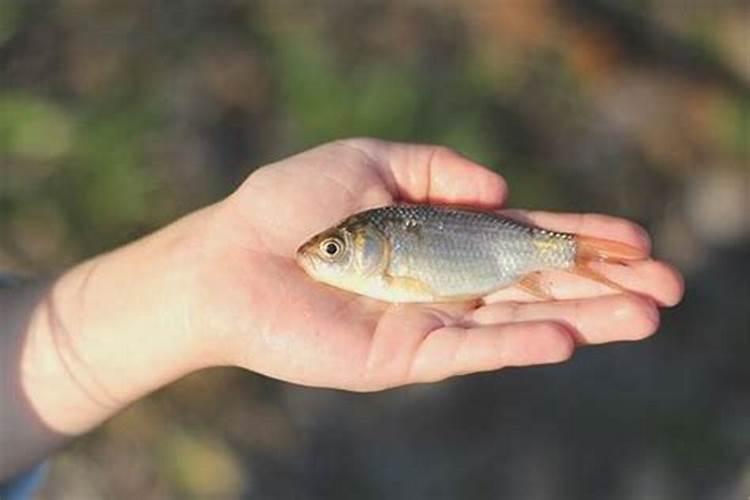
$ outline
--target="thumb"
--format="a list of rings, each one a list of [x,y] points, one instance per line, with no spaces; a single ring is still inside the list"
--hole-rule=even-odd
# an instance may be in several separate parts
[[[400,143],[381,141],[369,139],[353,139],[348,141],[350,146],[356,147],[375,159],[381,172],[390,182],[396,197],[405,201],[472,205],[484,208],[500,208],[505,202],[508,195],[507,183],[502,176],[449,148],[443,146]]]

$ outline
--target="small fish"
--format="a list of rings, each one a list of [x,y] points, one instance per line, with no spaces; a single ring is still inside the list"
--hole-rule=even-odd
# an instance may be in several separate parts
[[[586,266],[591,261],[622,262],[646,258],[643,251],[623,243],[537,228],[494,213],[430,205],[394,205],[368,210],[349,217],[333,227],[311,238],[297,250],[297,261],[312,278],[338,288],[387,302],[446,302],[472,300],[514,284],[539,298],[552,299],[538,280],[538,271],[553,269],[567,270],[621,290],[620,286]]]

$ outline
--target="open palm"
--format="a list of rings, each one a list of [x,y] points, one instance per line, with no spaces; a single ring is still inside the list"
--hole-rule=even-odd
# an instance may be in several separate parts
[[[361,210],[398,201],[451,203],[499,210],[505,200],[507,188],[501,177],[444,148],[391,143],[367,139],[355,139],[328,144],[257,170],[233,195],[218,205],[208,232],[211,241],[199,283],[200,292],[191,323],[210,341],[222,362],[236,364],[269,376],[301,384],[357,390],[376,390],[410,383],[436,381],[455,375],[506,367],[556,362],[569,358],[576,344],[641,339],[657,330],[659,316],[657,305],[674,305],[682,295],[681,277],[665,264],[650,260],[627,266],[604,266],[599,271],[637,293],[625,295],[581,278],[555,273],[546,274],[547,286],[558,300],[541,302],[512,288],[492,294],[483,304],[393,305],[358,296],[314,282],[298,267],[294,259],[296,249],[308,237]],[[544,227],[619,240],[644,248],[649,241],[641,229],[627,221],[606,216],[520,212],[515,214]]]

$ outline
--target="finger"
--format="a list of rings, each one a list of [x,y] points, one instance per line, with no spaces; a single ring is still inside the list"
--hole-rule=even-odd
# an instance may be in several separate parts
[[[597,344],[615,341],[639,340],[651,335],[657,330],[659,323],[659,313],[654,303],[647,299],[633,295],[617,295],[591,299],[554,302],[532,303],[517,303],[509,302],[486,305],[468,314],[468,320],[481,326],[503,323],[538,321],[551,321],[567,325],[574,334],[577,342],[584,344]]]
[[[380,166],[393,179],[398,191],[397,196],[404,201],[470,205],[488,208],[497,208],[503,205],[507,198],[508,190],[505,180],[498,174],[474,162],[452,150],[441,146],[389,143],[381,157]]]
[[[409,382],[433,382],[457,375],[495,370],[505,367],[553,363],[566,360],[571,356],[574,348],[574,340],[563,325],[549,322],[527,322],[466,328],[456,327],[445,327],[434,331],[424,338],[415,353],[409,374]]]
[[[644,260],[623,265],[599,263],[591,263],[590,268],[626,289],[649,298],[661,306],[672,307],[680,301],[684,292],[684,285],[681,275],[672,267],[664,262],[653,260]],[[558,300],[569,300],[618,294],[622,292],[602,283],[563,271],[546,271],[541,273],[541,284],[550,295]],[[502,301],[521,301],[526,302],[539,300],[517,287],[512,286],[495,292],[486,298],[486,302],[491,303]]]
[[[540,211],[506,210],[502,214],[547,229],[564,232],[598,237],[623,242],[650,252],[651,248],[650,238],[646,230],[639,225],[626,219],[602,214],[586,213],[582,214],[568,213],[559,213]]]

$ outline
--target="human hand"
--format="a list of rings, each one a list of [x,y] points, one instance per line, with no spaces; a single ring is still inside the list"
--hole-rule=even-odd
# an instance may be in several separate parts
[[[541,302],[512,287],[486,297],[483,304],[392,305],[348,293],[312,281],[295,262],[295,251],[308,237],[361,210],[398,201],[451,203],[498,210],[505,201],[507,188],[501,177],[446,149],[359,139],[325,145],[257,170],[233,195],[135,242],[82,263],[52,281],[0,292],[0,357],[0,400],[12,403],[0,406],[0,444],[19,453],[0,457],[0,480],[30,465],[72,436],[86,432],[130,403],[192,371],[209,366],[236,365],[283,380],[313,386],[370,391],[486,370],[563,361],[571,355],[575,345],[639,339],[654,333],[660,317],[656,305],[675,305],[683,295],[681,277],[665,263],[647,260],[624,266],[601,265],[597,270],[636,293],[620,294],[600,284],[564,273],[545,273],[546,287],[557,300]],[[645,248],[650,244],[644,232],[632,223],[608,216],[517,212],[513,214],[545,228],[618,240]]]
[[[541,302],[512,287],[486,297],[484,305],[468,304],[393,305],[358,296],[314,282],[298,266],[294,258],[297,247],[309,237],[357,211],[400,201],[459,204],[499,210],[507,196],[506,184],[500,176],[444,148],[355,139],[330,143],[259,169],[231,196],[216,206],[204,234],[205,246],[190,308],[190,327],[203,341],[204,364],[235,364],[278,379],[307,385],[367,391],[414,383],[435,381],[459,374],[562,361],[571,355],[575,345],[641,339],[655,332],[659,322],[658,305],[674,305],[682,298],[682,278],[668,265],[650,259],[625,266],[603,265],[596,269],[636,293],[624,295],[597,283],[563,273],[545,273],[550,291],[558,300]],[[618,240],[646,249],[650,244],[644,230],[626,220],[600,215],[556,214],[518,211],[514,214],[545,228]]]

